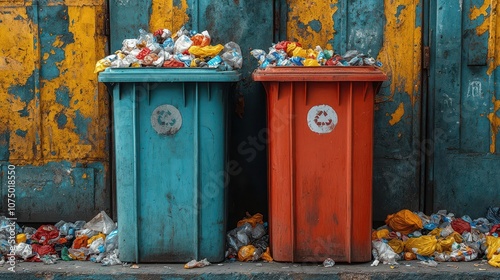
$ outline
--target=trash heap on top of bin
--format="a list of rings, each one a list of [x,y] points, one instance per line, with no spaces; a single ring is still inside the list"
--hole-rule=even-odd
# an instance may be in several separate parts
[[[301,44],[297,42],[285,41],[281,41],[272,45],[267,53],[261,49],[255,49],[249,52],[259,61],[259,68],[263,69],[269,66],[361,66],[365,65],[381,67],[382,63],[369,56],[362,53],[356,50],[348,50],[344,55],[337,54],[332,50],[324,49],[317,45],[314,49],[304,49]]]
[[[36,262],[43,262],[46,264],[53,264],[60,260],[67,261],[78,260],[83,261],[88,260],[93,262],[100,263],[104,266],[122,264],[119,259],[118,242],[118,232],[116,223],[103,211],[102,211],[88,222],[84,221],[66,222],[62,220],[54,225],[46,224],[42,225],[37,229],[30,227],[21,227],[4,216],[0,217],[0,252],[2,256],[1,263],[17,261]]]
[[[396,265],[398,260],[419,260],[422,264],[430,266],[437,266],[439,262],[449,262],[470,261],[480,259],[487,259],[489,264],[495,267],[500,267],[500,207],[489,207],[486,214],[486,218],[482,217],[473,220],[467,215],[456,217],[453,213],[449,213],[445,210],[441,210],[428,216],[421,212],[415,212],[405,209],[386,217],[386,224],[372,232],[372,252],[374,259],[372,266],[376,266],[381,262],[385,264]]]
[[[121,49],[112,54],[107,56],[96,63],[95,73],[103,71],[108,67],[115,68],[140,67],[162,67],[166,68],[179,67],[202,67],[216,68],[219,70],[230,70],[242,68],[242,59],[241,50],[238,44],[231,41],[223,45],[219,44],[213,45],[209,34],[206,30],[200,33],[193,30],[188,30],[183,27],[174,34],[169,29],[158,29],[153,33],[149,33],[142,29],[139,30],[139,37],[123,40]]]

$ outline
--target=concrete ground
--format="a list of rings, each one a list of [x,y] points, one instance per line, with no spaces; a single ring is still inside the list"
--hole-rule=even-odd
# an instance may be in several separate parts
[[[425,279],[500,279],[500,268],[496,268],[489,265],[484,261],[439,263],[437,267],[430,267],[416,261],[400,261],[398,266],[380,265],[373,268],[370,263],[352,264],[336,264],[332,267],[326,268],[319,264],[298,264],[273,262],[269,263],[260,262],[256,263],[226,262],[196,269],[184,269],[182,264],[138,264],[138,268],[133,268],[129,265],[106,266],[86,261],[74,261],[68,262],[60,261],[55,264],[47,265],[40,263],[16,263],[14,272],[9,271],[10,265],[6,263],[0,270],[0,279],[24,280],[41,279],[106,279],[134,280],[139,279],[233,279],[239,280],[250,279],[313,279],[317,280],[330,279],[402,279],[406,280]]]

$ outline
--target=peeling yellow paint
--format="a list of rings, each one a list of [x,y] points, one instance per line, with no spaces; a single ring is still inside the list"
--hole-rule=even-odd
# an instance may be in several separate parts
[[[103,92],[98,91],[97,77],[93,72],[95,61],[104,56],[104,38],[99,36],[99,17],[103,7],[84,6],[86,7],[70,6],[68,12],[69,32],[73,34],[74,42],[65,45],[60,36],[57,37],[53,46],[62,48],[65,54],[63,61],[56,63],[60,75],[50,80],[41,80],[44,85],[41,89],[41,103],[43,127],[42,131],[43,155],[44,159],[64,159],[68,160],[83,159],[107,159],[106,144],[106,130],[108,125],[107,116],[107,109],[99,103],[107,104],[107,95]],[[56,93],[61,86],[67,88],[69,93],[69,108],[56,101]],[[87,135],[81,136],[77,131],[83,124],[74,122],[78,111],[83,119],[88,119]],[[58,122],[58,118],[62,113],[67,121],[61,128]]]
[[[48,53],[44,53],[43,58],[43,60],[47,60],[49,58],[50,54]]]
[[[297,41],[303,44],[304,47],[311,48],[317,45],[329,49],[333,49],[333,46],[328,42],[333,40],[335,31],[333,19],[333,15],[337,12],[338,8],[337,6],[338,0],[313,1],[301,0],[289,0],[288,3],[290,10],[288,15],[289,19],[287,23],[287,36],[288,40]],[[313,30],[309,24],[312,21],[319,21],[322,26],[320,30]],[[303,23],[306,27],[301,26]]]
[[[395,112],[391,114],[391,120],[389,120],[389,124],[392,126],[401,121],[402,118],[405,112],[404,108],[404,104],[401,102]]]
[[[421,53],[421,27],[416,26],[417,6],[421,1],[413,0],[401,0],[397,1],[389,0],[384,0],[384,11],[386,19],[386,24],[384,28],[384,38],[383,45],[377,58],[383,63],[382,69],[391,79],[390,91],[391,93],[390,97],[376,96],[376,102],[392,101],[395,92],[404,92],[409,95],[413,107],[417,100],[420,89]],[[398,16],[398,8],[400,10]]]
[[[476,32],[478,36],[480,36],[489,31],[488,44],[488,67],[487,74],[491,75],[496,68],[500,65],[500,44],[496,44],[500,41],[500,23],[497,22],[497,13],[499,2],[496,0],[484,0],[483,4],[480,7],[474,6],[471,8],[469,17],[472,21],[477,20],[482,16],[483,22],[479,24],[476,28]],[[488,9],[491,11],[488,14]]]
[[[189,19],[187,12],[188,7],[187,0],[183,0],[180,7],[174,5],[173,0],[152,0],[152,11],[149,24],[150,31],[154,31],[158,29],[166,28],[170,30],[174,33],[182,27]]]
[[[24,86],[32,75],[35,68],[35,63],[33,58],[37,56],[34,50],[34,32],[37,28],[29,18],[24,7],[5,7],[0,15],[1,24],[0,25],[0,34],[17,34],[14,36],[4,36],[0,42],[0,124],[0,134],[9,135],[8,143],[0,142],[1,146],[8,146],[10,156],[9,160],[14,164],[20,161],[27,160],[34,160],[36,151],[39,149],[35,139],[39,129],[36,118],[37,102],[36,98],[31,100],[28,104],[19,97],[9,92],[11,86]],[[15,133],[18,131],[24,131],[26,135],[22,136]],[[26,88],[32,95],[35,89],[31,88]],[[21,111],[26,108],[25,117]]]
[[[489,113],[488,116],[489,122],[490,120],[491,134],[490,153],[494,154],[496,150],[496,138],[498,134],[500,126],[500,118],[497,114],[500,108],[500,100],[497,100],[495,96],[493,96],[492,101],[493,105],[494,103],[494,108],[493,112]]]

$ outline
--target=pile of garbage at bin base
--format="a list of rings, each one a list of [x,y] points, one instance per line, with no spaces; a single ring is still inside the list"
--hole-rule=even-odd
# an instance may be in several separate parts
[[[4,216],[0,217],[0,252],[2,256],[1,263],[23,260],[27,262],[43,262],[46,264],[53,264],[60,260],[66,261],[77,260],[89,260],[93,262],[100,263],[105,266],[110,265],[122,264],[118,257],[119,256],[118,245],[118,230],[116,224],[103,210],[88,222],[84,221],[66,222],[62,220],[54,225],[45,224],[36,229],[32,227],[21,227],[17,224]]]
[[[430,266],[437,266],[439,262],[452,262],[469,261],[486,258],[491,266],[500,267],[500,207],[488,207],[486,217],[481,217],[473,220],[467,215],[456,217],[453,213],[449,213],[445,210],[441,210],[428,216],[421,212],[414,212],[404,209],[394,214],[388,215],[384,226],[372,231],[372,253],[374,260],[371,266],[375,266],[380,263],[392,265],[397,265],[399,260],[419,260],[422,264]]]
[[[231,41],[223,45],[219,44],[213,45],[209,34],[206,30],[200,33],[194,30],[188,30],[183,27],[180,30],[173,34],[169,29],[159,29],[151,33],[140,28],[138,38],[125,39],[122,43],[122,48],[100,60],[96,64],[94,73],[99,73],[109,67],[114,68],[143,67],[161,67],[165,68],[182,67],[216,68],[225,71],[241,68],[243,60],[240,47],[237,43]]]
[[[261,49],[253,49],[250,53],[254,58],[258,60],[259,68],[264,69],[269,66],[362,66],[366,65],[379,67],[383,66],[381,62],[356,50],[350,50],[342,55],[336,54],[333,50],[325,49],[317,45],[314,49],[304,49],[299,42],[281,41],[272,45],[267,52]]]

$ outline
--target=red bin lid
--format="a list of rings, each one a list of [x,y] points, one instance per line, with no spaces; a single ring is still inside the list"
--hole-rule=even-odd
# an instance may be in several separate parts
[[[303,66],[270,66],[263,69],[256,69],[252,75],[254,81],[281,81],[285,82],[296,81],[315,81],[320,82],[343,81],[362,81],[369,82],[384,81],[388,79],[387,75],[378,68],[373,66],[313,66],[309,67]]]

